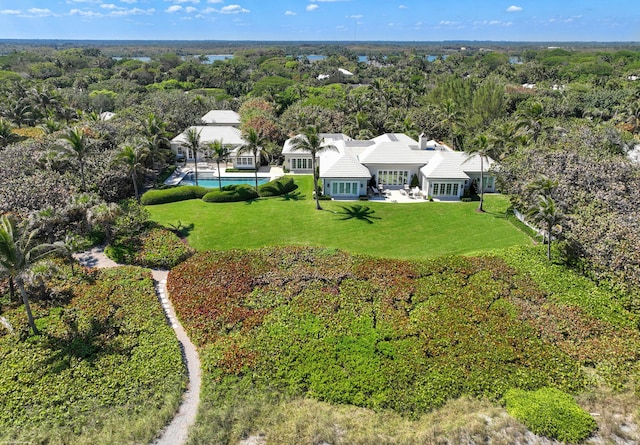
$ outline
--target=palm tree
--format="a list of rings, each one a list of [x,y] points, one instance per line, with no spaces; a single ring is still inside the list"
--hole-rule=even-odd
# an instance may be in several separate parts
[[[261,132],[253,128],[249,128],[244,136],[246,143],[238,149],[238,155],[245,153],[249,153],[253,156],[254,160],[255,172],[255,190],[258,191],[258,160],[261,148],[267,144],[267,139],[263,136]]]
[[[217,169],[219,186],[220,190],[222,190],[221,177],[220,165],[220,161],[224,159],[229,155],[229,151],[228,147],[224,146],[222,140],[215,140],[207,145],[209,149],[211,154],[215,159],[217,165]]]
[[[143,133],[146,139],[146,144],[150,154],[152,167],[155,168],[157,159],[162,160],[164,155],[163,150],[165,150],[169,147],[170,143],[168,138],[169,134],[167,130],[167,125],[164,121],[160,120],[151,112],[147,117],[144,123]]]
[[[79,166],[82,186],[82,191],[86,191],[85,172],[85,164],[91,148],[87,134],[84,128],[74,127],[67,130],[62,136],[61,144],[58,149],[63,156],[70,158],[77,162]]]
[[[324,139],[320,135],[317,127],[310,126],[299,135],[293,138],[291,142],[291,149],[295,151],[302,150],[309,152],[311,155],[311,160],[313,175],[314,191],[317,211],[322,209],[319,203],[318,182],[318,172],[316,168],[316,158],[319,153],[328,150],[337,150],[336,146],[329,144],[324,144]]]
[[[464,114],[453,99],[448,99],[439,105],[436,110],[436,115],[440,125],[447,127],[449,132],[449,138],[451,142],[451,148],[455,149],[455,139],[454,134],[457,127],[463,124]]]
[[[528,105],[522,108],[517,112],[518,122],[516,126],[517,129],[524,128],[526,129],[527,133],[531,134],[534,143],[537,143],[538,139],[544,132],[550,130],[549,126],[545,124],[544,117],[544,109],[542,104],[535,102]]]
[[[143,163],[149,153],[148,147],[139,143],[132,145],[128,144],[123,146],[116,156],[115,161],[125,167],[132,180],[134,188],[135,197],[138,203],[140,199],[139,195],[137,172],[143,167]]]
[[[531,220],[537,224],[544,224],[546,229],[547,247],[547,254],[548,260],[551,260],[551,242],[553,229],[558,223],[562,219],[563,215],[560,209],[556,204],[555,200],[550,196],[538,195],[537,202],[528,209],[527,215]],[[544,231],[543,233],[543,243],[544,241]]]
[[[474,139],[471,144],[466,150],[467,159],[466,162],[474,156],[479,156],[480,160],[480,182],[479,186],[480,190],[480,203],[478,209],[479,212],[483,212],[484,190],[484,160],[489,158],[492,149],[490,148],[489,141],[486,135],[482,134]]]
[[[187,141],[182,145],[193,152],[195,171],[195,185],[198,186],[198,174],[197,170],[198,158],[198,151],[200,151],[202,147],[201,144],[201,132],[195,127],[191,127],[186,131],[186,135]]]
[[[18,139],[17,134],[13,133],[13,129],[10,123],[4,119],[0,118],[0,148],[8,145]]]
[[[0,218],[0,275],[6,276],[15,283],[19,290],[27,313],[28,321],[30,327],[34,335],[40,334],[35,324],[29,301],[29,297],[25,285],[25,276],[33,265],[39,260],[57,251],[57,247],[51,244],[47,244],[39,243],[36,238],[37,230],[30,231],[18,228],[14,219],[5,215]]]

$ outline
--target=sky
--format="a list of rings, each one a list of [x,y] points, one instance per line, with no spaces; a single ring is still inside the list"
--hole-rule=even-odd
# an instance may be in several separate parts
[[[640,6],[636,0],[465,0],[261,0],[0,0],[0,39],[199,40],[418,41],[471,40],[510,41],[640,41]]]

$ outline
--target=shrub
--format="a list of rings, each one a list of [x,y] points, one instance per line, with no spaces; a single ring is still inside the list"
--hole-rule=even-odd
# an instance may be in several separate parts
[[[579,442],[589,437],[596,430],[597,425],[593,418],[577,404],[571,396],[557,389],[547,387],[534,391],[527,391],[515,389],[510,390],[505,394],[506,408],[510,415],[524,423],[533,433],[568,442]]]
[[[161,190],[150,190],[143,194],[140,202],[144,205],[154,205],[201,198],[212,190],[199,186],[179,186],[177,187]]]
[[[104,250],[107,256],[118,263],[141,266],[151,268],[170,269],[183,261],[193,254],[193,250],[181,241],[176,234],[169,230],[164,228],[153,228],[137,236],[131,237],[121,238],[115,241]]]
[[[296,190],[298,186],[291,177],[283,177],[269,182],[258,187],[258,191],[261,197],[265,197],[278,196],[286,194]]]
[[[202,197],[203,201],[211,203],[216,202],[234,202],[247,201],[259,198],[259,195],[254,188],[246,184],[242,184],[238,185],[232,185],[223,187],[222,190],[217,190],[211,191]]]

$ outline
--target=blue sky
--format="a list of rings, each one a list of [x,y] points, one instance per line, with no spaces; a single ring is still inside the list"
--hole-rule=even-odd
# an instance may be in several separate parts
[[[640,41],[640,8],[635,0],[440,0],[233,0],[0,0],[0,38],[76,39],[233,40],[357,40],[433,41],[455,40],[562,41]]]

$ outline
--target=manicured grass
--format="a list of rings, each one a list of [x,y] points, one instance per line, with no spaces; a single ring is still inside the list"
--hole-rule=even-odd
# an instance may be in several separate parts
[[[506,196],[492,195],[486,197],[486,213],[476,213],[477,203],[441,203],[433,202],[402,204],[396,203],[349,201],[351,202],[321,201],[324,211],[317,211],[311,197],[312,176],[294,176],[300,188],[288,196],[239,203],[211,204],[198,199],[147,207],[153,219],[164,225],[193,225],[188,236],[189,244],[198,250],[224,250],[232,248],[250,248],[285,245],[310,245],[340,248],[352,252],[392,258],[420,258],[454,254],[473,254],[516,245],[525,245],[531,242],[527,236],[512,225],[504,215],[509,205]],[[369,211],[348,215],[337,213],[357,206],[368,207]]]

